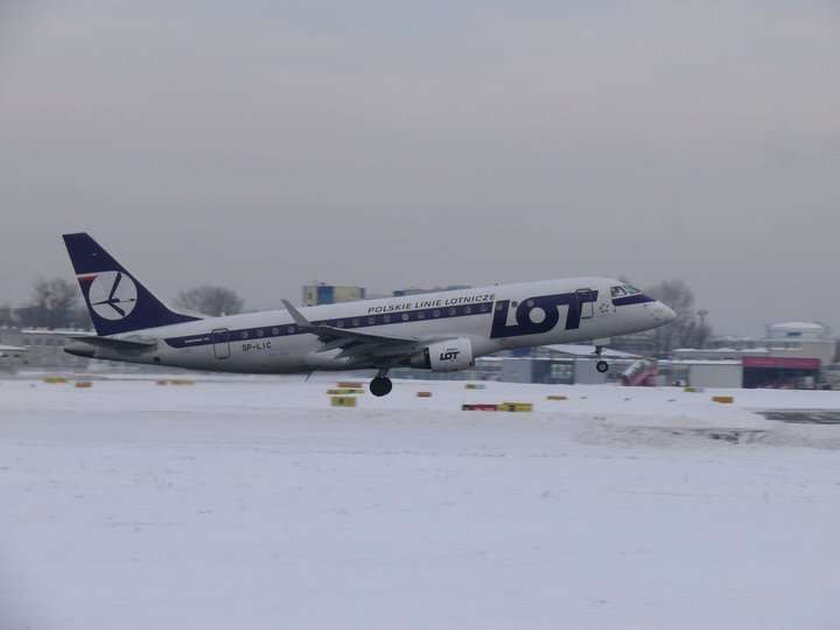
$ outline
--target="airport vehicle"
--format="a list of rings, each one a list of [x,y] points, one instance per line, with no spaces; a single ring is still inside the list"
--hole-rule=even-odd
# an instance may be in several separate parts
[[[393,386],[387,372],[398,365],[440,371],[469,369],[476,357],[511,348],[594,340],[599,359],[605,341],[612,336],[649,330],[674,320],[674,311],[624,282],[605,278],[576,278],[494,286],[300,308],[283,299],[285,309],[214,317],[178,312],[163,303],[86,233],[73,233],[63,237],[96,330],[95,336],[74,335],[65,350],[71,354],[101,359],[239,373],[303,373],[318,370],[377,369],[369,388],[376,397],[388,394]],[[598,371],[608,371],[606,362],[598,360]]]

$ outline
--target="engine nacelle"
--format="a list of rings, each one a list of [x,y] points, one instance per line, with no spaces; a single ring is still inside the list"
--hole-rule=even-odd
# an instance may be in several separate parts
[[[470,340],[466,338],[457,338],[455,339],[432,343],[420,353],[412,357],[410,361],[410,367],[423,368],[441,372],[456,371],[470,368],[474,363],[474,359]]]

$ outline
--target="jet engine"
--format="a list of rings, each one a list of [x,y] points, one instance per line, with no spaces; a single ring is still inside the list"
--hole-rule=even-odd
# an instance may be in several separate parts
[[[474,359],[470,340],[466,338],[458,338],[444,341],[432,343],[421,352],[411,357],[410,363],[411,367],[422,368],[443,372],[462,370],[471,367],[474,363]]]

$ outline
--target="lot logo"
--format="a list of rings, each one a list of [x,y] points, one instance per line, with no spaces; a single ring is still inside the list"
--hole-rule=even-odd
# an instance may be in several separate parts
[[[87,296],[91,309],[101,318],[112,321],[124,319],[133,311],[137,303],[137,288],[134,282],[128,275],[118,271],[109,271],[97,274],[90,285]]]
[[[517,305],[509,300],[501,300],[496,302],[490,337],[497,338],[545,333],[551,331],[559,323],[561,306],[568,306],[565,323],[565,330],[579,329],[583,304],[597,301],[598,292],[593,290],[580,290],[575,292],[531,297],[524,299]],[[516,306],[513,316],[514,322],[510,321],[512,306]]]
[[[452,361],[452,362],[456,361],[459,354],[460,354],[460,350],[454,349],[447,349],[439,354],[439,361]]]

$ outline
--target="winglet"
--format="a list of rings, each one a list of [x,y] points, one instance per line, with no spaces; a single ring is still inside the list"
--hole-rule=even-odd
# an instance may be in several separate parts
[[[295,323],[299,328],[304,329],[311,328],[312,324],[302,315],[298,309],[291,304],[288,300],[282,299],[281,301],[292,317]]]

